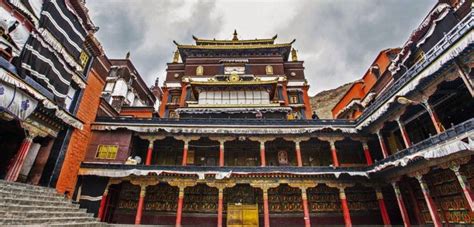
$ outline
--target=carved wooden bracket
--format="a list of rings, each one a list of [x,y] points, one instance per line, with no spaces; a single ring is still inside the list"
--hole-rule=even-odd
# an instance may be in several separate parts
[[[185,141],[183,142],[188,143],[194,140],[199,140],[200,138],[200,136],[180,135],[176,136],[173,137],[177,140]]]
[[[236,137],[228,136],[210,136],[209,139],[214,141],[218,141],[221,144],[226,143],[224,142],[232,141],[236,139]]]
[[[164,135],[158,135],[142,134],[138,134],[138,137],[142,139],[147,140],[151,143],[152,143],[157,140],[162,140],[166,138],[166,136]]]
[[[257,136],[259,137],[255,136],[256,137],[251,136],[253,137],[248,137],[249,140],[257,142],[264,143],[270,141],[272,141],[276,139],[276,137],[264,136]]]

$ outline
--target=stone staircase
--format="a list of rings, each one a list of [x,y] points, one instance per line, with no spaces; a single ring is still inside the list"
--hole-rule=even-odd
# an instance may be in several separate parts
[[[9,182],[0,180],[0,226],[11,225],[20,225],[65,226],[108,226],[104,223],[101,223],[84,209],[80,209],[78,204],[73,203],[62,195],[58,194],[53,188],[42,187],[19,183]]]

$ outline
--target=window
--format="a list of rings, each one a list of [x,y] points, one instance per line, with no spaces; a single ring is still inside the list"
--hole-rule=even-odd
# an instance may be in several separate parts
[[[290,104],[297,104],[298,102],[298,96],[295,94],[293,94],[289,96],[289,100]]]
[[[196,75],[201,76],[199,75],[203,75],[204,71],[204,70],[203,66],[198,66],[196,69]]]
[[[75,96],[77,90],[75,89],[71,86],[70,86],[67,94],[65,100],[65,108],[70,111],[71,109],[71,107],[73,103]]]
[[[180,96],[172,96],[171,99],[171,103],[174,104],[178,104],[180,101]]]
[[[273,75],[273,67],[271,65],[267,65],[265,69],[266,70],[266,74],[269,75]]]
[[[115,159],[118,151],[118,145],[99,145],[97,149],[96,159]]]

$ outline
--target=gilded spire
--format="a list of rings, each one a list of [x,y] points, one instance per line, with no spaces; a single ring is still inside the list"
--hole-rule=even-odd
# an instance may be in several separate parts
[[[236,41],[238,41],[238,37],[237,36],[238,34],[235,28],[233,35],[233,39],[231,40]]]
[[[174,53],[173,59],[173,63],[178,63],[179,61],[179,57],[180,55],[178,50],[177,49]]]
[[[292,61],[298,61],[297,52],[294,48],[292,48],[291,53]]]

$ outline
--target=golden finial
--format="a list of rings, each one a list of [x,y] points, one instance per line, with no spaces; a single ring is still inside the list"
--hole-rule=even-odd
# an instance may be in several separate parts
[[[233,39],[231,40],[236,41],[238,40],[237,34],[238,35],[236,30],[235,28],[233,35]]]
[[[180,55],[178,50],[177,49],[174,53],[173,59],[173,63],[178,63],[179,59],[179,57]]]
[[[293,47],[291,51],[292,61],[298,61],[297,52]]]

